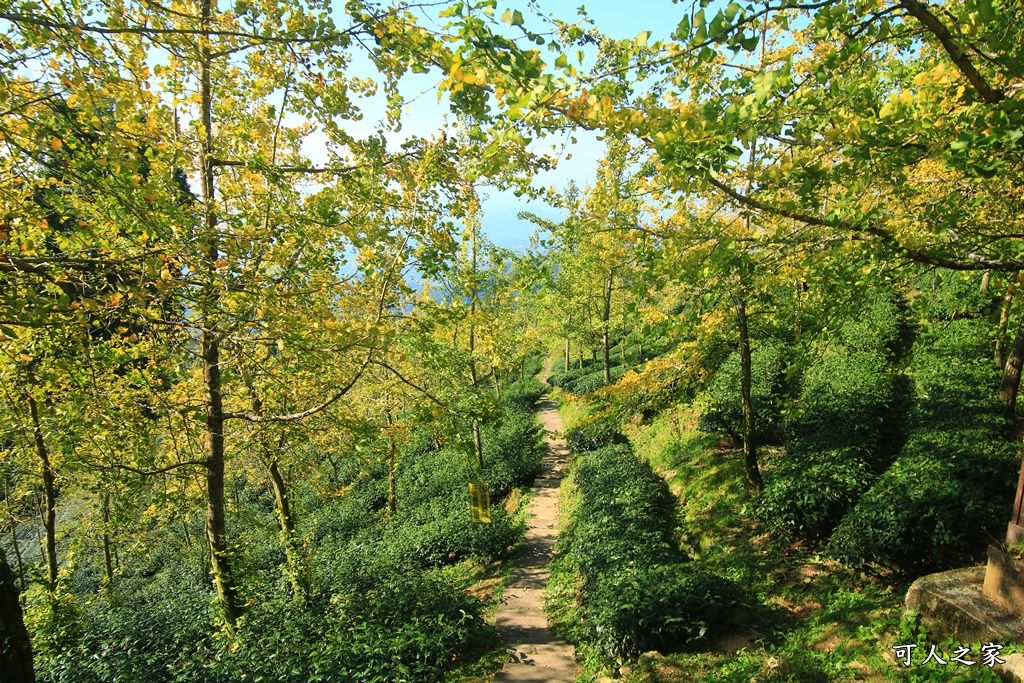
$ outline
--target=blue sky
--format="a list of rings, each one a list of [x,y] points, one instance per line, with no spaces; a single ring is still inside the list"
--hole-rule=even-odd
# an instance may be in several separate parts
[[[542,13],[573,21],[577,16],[577,8],[583,4],[588,15],[602,32],[614,38],[633,38],[642,31],[650,31],[652,40],[668,38],[684,15],[690,11],[690,3],[665,0],[608,1],[583,3],[579,0],[536,0],[535,4]],[[483,229],[493,242],[512,249],[525,249],[535,228],[534,224],[517,219],[518,212],[529,211],[555,219],[558,214],[541,203],[515,197],[513,192],[485,191]],[[434,87],[438,78],[437,74],[425,75],[411,75],[402,80],[402,91],[408,104],[403,119],[403,131],[386,136],[396,145],[408,135],[430,136],[441,128],[449,111],[446,97],[439,101]],[[603,144],[594,133],[575,131],[576,144],[567,146],[565,151],[573,157],[560,162],[557,169],[543,173],[536,178],[536,183],[563,189],[570,178],[582,187],[593,178],[596,165],[603,152]],[[355,134],[371,134],[378,125],[383,113],[383,103],[368,102],[364,105],[365,119],[346,127]],[[535,30],[544,28],[528,9],[526,0],[512,0],[499,6],[498,16],[507,8],[520,9],[526,18],[527,26]],[[358,58],[353,61],[353,71],[357,73],[363,68],[371,76],[369,63]],[[536,143],[539,151],[546,145],[563,142],[559,139]],[[429,23],[430,19],[425,15],[421,21]]]

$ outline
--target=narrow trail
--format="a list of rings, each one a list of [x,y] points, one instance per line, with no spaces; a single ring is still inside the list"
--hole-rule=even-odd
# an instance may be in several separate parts
[[[494,678],[494,683],[525,681],[575,682],[579,672],[574,659],[574,648],[551,632],[543,608],[544,593],[549,574],[548,566],[553,556],[553,547],[557,535],[559,507],[558,498],[560,480],[568,462],[567,442],[557,437],[564,429],[554,402],[543,396],[539,416],[546,433],[547,453],[543,461],[543,470],[534,483],[527,513],[527,528],[518,567],[513,572],[503,595],[502,604],[496,615],[496,624],[506,645],[511,652],[511,658]]]

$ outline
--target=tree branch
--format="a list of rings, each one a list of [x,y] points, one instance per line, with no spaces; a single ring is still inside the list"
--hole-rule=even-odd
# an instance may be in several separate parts
[[[406,378],[398,371],[385,362],[377,360],[373,363],[386,369],[392,373],[403,383],[419,392],[436,404],[448,411],[451,411],[451,408],[424,389]]]
[[[991,86],[977,70],[971,61],[956,43],[949,29],[929,10],[927,5],[915,0],[899,0],[899,4],[937,38],[952,61],[964,76],[978,92],[983,100],[990,104],[997,104],[1006,99],[1005,93],[998,89]]]
[[[137,27],[114,28],[92,24],[75,24],[53,20],[48,18],[8,12],[0,12],[0,18],[15,24],[24,24],[68,32],[78,31],[94,33],[102,35],[121,35],[125,34],[154,36],[163,35],[177,35],[230,37],[250,40],[254,42],[249,48],[265,43],[321,43],[337,40],[352,34],[360,24],[345,31],[334,32],[322,37],[306,38],[298,35],[290,36],[266,36],[238,31],[229,31],[205,29],[180,29]]]
[[[196,461],[189,461],[177,463],[152,470],[144,470],[123,464],[103,465],[98,465],[92,464],[88,466],[93,468],[107,471],[112,470],[123,470],[128,471],[145,476],[152,476],[168,472],[182,467],[195,466],[207,467],[207,460],[200,460]]]
[[[352,378],[337,392],[327,400],[320,404],[301,412],[284,415],[273,415],[267,416],[242,413],[226,413],[222,416],[224,420],[237,419],[253,423],[281,423],[301,420],[321,412],[339,400],[354,386],[372,360],[373,350],[371,349],[366,358]]]
[[[739,192],[724,182],[709,174],[705,177],[711,185],[740,204],[771,215],[793,219],[809,225],[860,233],[870,236],[868,241],[875,240],[891,248],[913,261],[957,271],[997,270],[1003,272],[1016,272],[1024,270],[1024,261],[1012,260],[994,260],[977,253],[967,254],[965,259],[954,259],[933,254],[927,251],[906,246],[890,233],[876,226],[866,225],[860,226],[850,223],[827,220],[795,211],[791,211],[766,204]]]

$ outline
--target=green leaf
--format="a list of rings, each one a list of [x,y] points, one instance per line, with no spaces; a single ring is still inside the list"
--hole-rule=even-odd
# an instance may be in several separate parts
[[[636,44],[640,47],[645,48],[648,46],[648,42],[650,35],[650,31],[641,31],[637,36],[635,40]]]
[[[976,8],[979,16],[983,21],[988,22],[994,20],[996,16],[995,11],[993,7],[992,0],[975,0]]]
[[[689,37],[690,27],[690,21],[688,16],[684,16],[678,25],[677,28],[672,37],[677,40],[684,40]]]
[[[523,14],[518,10],[507,9],[503,14],[501,20],[502,22],[511,26],[522,26],[524,22]]]

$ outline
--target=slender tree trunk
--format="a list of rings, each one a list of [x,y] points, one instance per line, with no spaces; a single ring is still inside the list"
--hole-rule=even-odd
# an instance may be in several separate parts
[[[25,590],[25,582],[23,562],[18,538],[16,530],[16,521],[12,515],[11,520],[11,530],[12,546],[14,550],[17,564],[19,584],[19,589],[22,594]]]
[[[737,321],[739,330],[740,342],[741,374],[741,400],[743,419],[743,446],[746,480],[749,486],[756,491],[763,490],[763,484],[758,464],[755,437],[755,416],[751,396],[751,357],[747,319],[744,296],[740,295],[737,300]]]
[[[292,586],[294,598],[300,601],[305,599],[309,593],[309,581],[308,560],[296,536],[294,516],[291,509],[288,488],[280,471],[277,454],[285,445],[285,436],[283,432],[275,450],[269,442],[267,432],[261,429],[258,433],[257,439],[261,453],[261,458],[267,468],[275,500],[275,516],[278,522],[280,540],[286,556],[286,574]],[[263,415],[264,407],[260,398],[254,387],[250,383],[248,387],[251,394],[254,414]]]
[[[200,93],[202,137],[201,150],[201,175],[204,241],[210,285],[205,288],[202,306],[204,313],[200,341],[206,399],[205,411],[207,486],[206,532],[211,556],[212,573],[224,622],[229,632],[233,634],[241,611],[237,598],[237,591],[230,564],[229,551],[226,538],[224,425],[220,360],[220,340],[216,328],[215,316],[219,302],[216,288],[212,284],[220,255],[215,212],[215,177],[213,165],[213,128],[212,124],[213,96],[211,79],[212,57],[209,32],[214,10],[213,0],[200,0],[201,23],[200,46]]]
[[[980,286],[980,293],[986,293],[989,288],[991,275],[991,271],[987,270],[984,274]]]
[[[611,384],[610,359],[610,350],[609,329],[611,310],[611,303],[613,288],[614,274],[610,271],[604,287],[601,316],[602,330],[602,349],[604,380],[606,384]]]
[[[794,316],[795,320],[794,325],[794,335],[795,343],[799,345],[801,338],[802,331],[801,314],[801,296],[803,292],[805,284],[801,281],[797,281],[794,286],[795,307]]]
[[[470,301],[470,313],[469,346],[470,358],[469,365],[472,385],[475,389],[479,385],[475,359],[475,313],[477,297],[477,290],[476,277],[477,267],[476,234],[477,228],[474,224],[471,234],[471,242],[470,246],[471,256],[472,289]],[[479,472],[483,471],[484,462],[483,462],[482,439],[480,425],[478,420],[474,419],[472,423],[472,429],[475,455]]]
[[[33,427],[33,434],[36,452],[41,464],[42,470],[44,503],[43,510],[43,523],[45,535],[44,551],[47,573],[46,578],[48,588],[50,592],[56,591],[58,579],[58,560],[56,548],[55,479],[43,433],[36,400],[29,392],[27,400]],[[29,378],[30,385],[35,385],[34,379],[30,373]]]
[[[394,443],[389,438],[389,451],[387,463],[388,467],[388,510],[391,515],[395,514],[397,510],[397,491],[396,472],[397,468],[396,455],[396,449]]]
[[[11,528],[12,547],[15,554],[17,564],[20,593],[24,593],[26,587],[25,582],[23,561],[20,549],[20,545],[17,533],[17,520],[10,506],[10,495],[8,491],[7,483],[5,480],[4,489],[4,497],[7,508],[7,513]]]
[[[1021,375],[1021,369],[1024,364],[1024,323],[1015,335],[1015,337],[1006,363],[1002,380],[999,390],[999,398],[1013,407],[1015,406]]]
[[[496,397],[499,402],[501,401],[501,393],[500,370],[496,367],[492,367],[491,371],[494,379],[494,388],[495,386]]]
[[[204,331],[202,342],[202,354],[207,395],[206,408],[207,501],[206,520],[206,533],[210,551],[213,577],[223,617],[229,630],[233,632],[241,612],[237,603],[237,592],[230,565],[229,552],[226,539],[225,489],[225,459],[224,454],[223,413],[219,359],[219,342]]]
[[[24,624],[18,590],[1,546],[0,549],[0,679],[6,683],[34,683],[35,679],[33,665],[33,658],[30,639]]]
[[[1004,368],[1006,361],[1004,357],[1005,347],[1005,341],[1009,318],[1015,291],[1016,284],[1021,281],[1022,274],[1018,274],[1014,282],[1009,282],[1003,300],[1000,312],[1000,318],[996,336],[995,353],[995,362],[998,367]]]
[[[564,343],[564,367],[565,371],[570,371],[570,366],[571,355],[570,352],[570,339],[567,334]],[[566,327],[567,333],[570,328],[572,320],[572,313],[568,314]]]
[[[108,584],[113,581],[113,567],[111,549],[111,540],[109,531],[110,515],[110,506],[109,493],[104,492],[102,499],[102,506],[103,538],[102,536],[105,577]]]
[[[287,486],[282,476],[276,459],[270,461],[268,469],[270,475],[275,498],[275,510],[279,525],[281,542],[285,552],[288,571],[288,577],[292,585],[295,600],[304,600],[309,594],[309,575],[306,556],[296,535],[294,517],[291,510]]]

